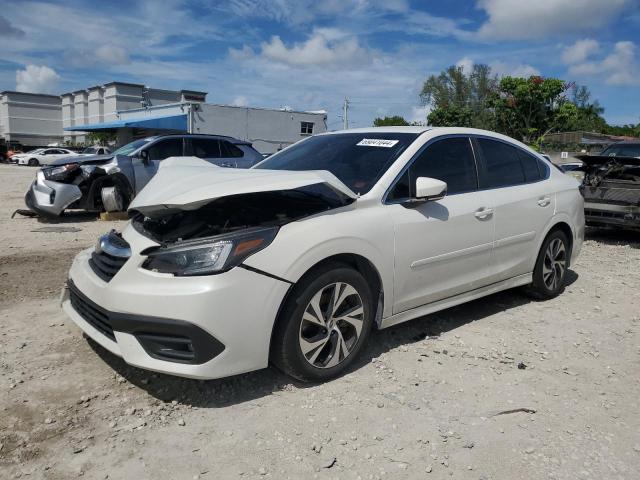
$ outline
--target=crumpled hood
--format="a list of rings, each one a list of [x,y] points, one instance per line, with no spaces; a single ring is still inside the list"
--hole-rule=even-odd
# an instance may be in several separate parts
[[[64,157],[56,160],[47,165],[53,166],[66,165],[66,164],[77,163],[81,164],[95,162],[102,162],[110,160],[115,157],[113,154],[109,154],[105,155],[81,155]]]
[[[241,194],[294,189],[315,184],[327,184],[335,190],[353,199],[359,197],[355,193],[330,172],[322,170],[306,171],[271,170],[261,169],[239,169],[219,167],[196,157],[172,157],[161,161],[158,172],[130,204],[129,209],[143,212],[166,208],[180,207],[185,210],[197,209],[203,204],[222,197]]]

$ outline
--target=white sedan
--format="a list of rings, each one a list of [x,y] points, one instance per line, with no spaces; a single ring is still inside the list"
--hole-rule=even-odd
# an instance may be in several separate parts
[[[86,334],[133,366],[186,377],[208,379],[238,374],[274,364],[292,377],[305,381],[324,381],[343,373],[365,346],[372,328],[381,329],[510,288],[524,287],[537,298],[548,299],[562,293],[570,266],[579,254],[584,236],[583,200],[576,180],[562,173],[546,159],[520,142],[488,131],[458,128],[387,127],[342,131],[310,137],[277,153],[248,170],[218,168],[196,158],[169,158],[128,208],[132,219],[121,234],[114,231],[101,237],[96,247],[81,252],[73,262],[62,301],[63,309]]]
[[[47,165],[52,162],[61,158],[78,155],[78,153],[67,149],[56,147],[49,148],[42,148],[30,151],[30,152],[13,155],[12,160],[17,160],[17,163],[21,165],[38,166],[43,165]]]

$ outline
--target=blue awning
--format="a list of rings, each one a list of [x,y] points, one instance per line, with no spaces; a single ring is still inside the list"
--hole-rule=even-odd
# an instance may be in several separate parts
[[[64,128],[65,131],[88,131],[111,130],[122,128],[139,128],[150,129],[188,131],[187,118],[187,113],[177,115],[123,119],[107,122],[92,124],[80,125]]]

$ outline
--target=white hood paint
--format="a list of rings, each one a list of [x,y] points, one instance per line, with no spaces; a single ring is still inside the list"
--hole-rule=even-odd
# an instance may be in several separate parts
[[[355,193],[330,172],[322,170],[304,171],[271,170],[261,169],[239,169],[219,167],[196,157],[171,157],[160,162],[160,168],[156,174],[136,197],[128,208],[143,212],[153,207],[162,206],[168,208],[180,206],[184,209],[197,209],[204,203],[226,196],[269,191],[290,190],[314,184],[326,183],[336,190],[354,199],[359,196]]]

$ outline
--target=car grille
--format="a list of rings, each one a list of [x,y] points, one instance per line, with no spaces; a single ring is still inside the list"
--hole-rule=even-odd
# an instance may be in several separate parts
[[[109,319],[109,313],[104,309],[90,300],[78,290],[70,279],[68,284],[70,295],[70,301],[73,308],[83,319],[97,330],[115,342],[115,335]]]
[[[89,260],[90,266],[96,275],[104,281],[109,282],[118,272],[130,257],[131,253],[129,244],[115,231],[112,231],[100,238],[97,245]]]

